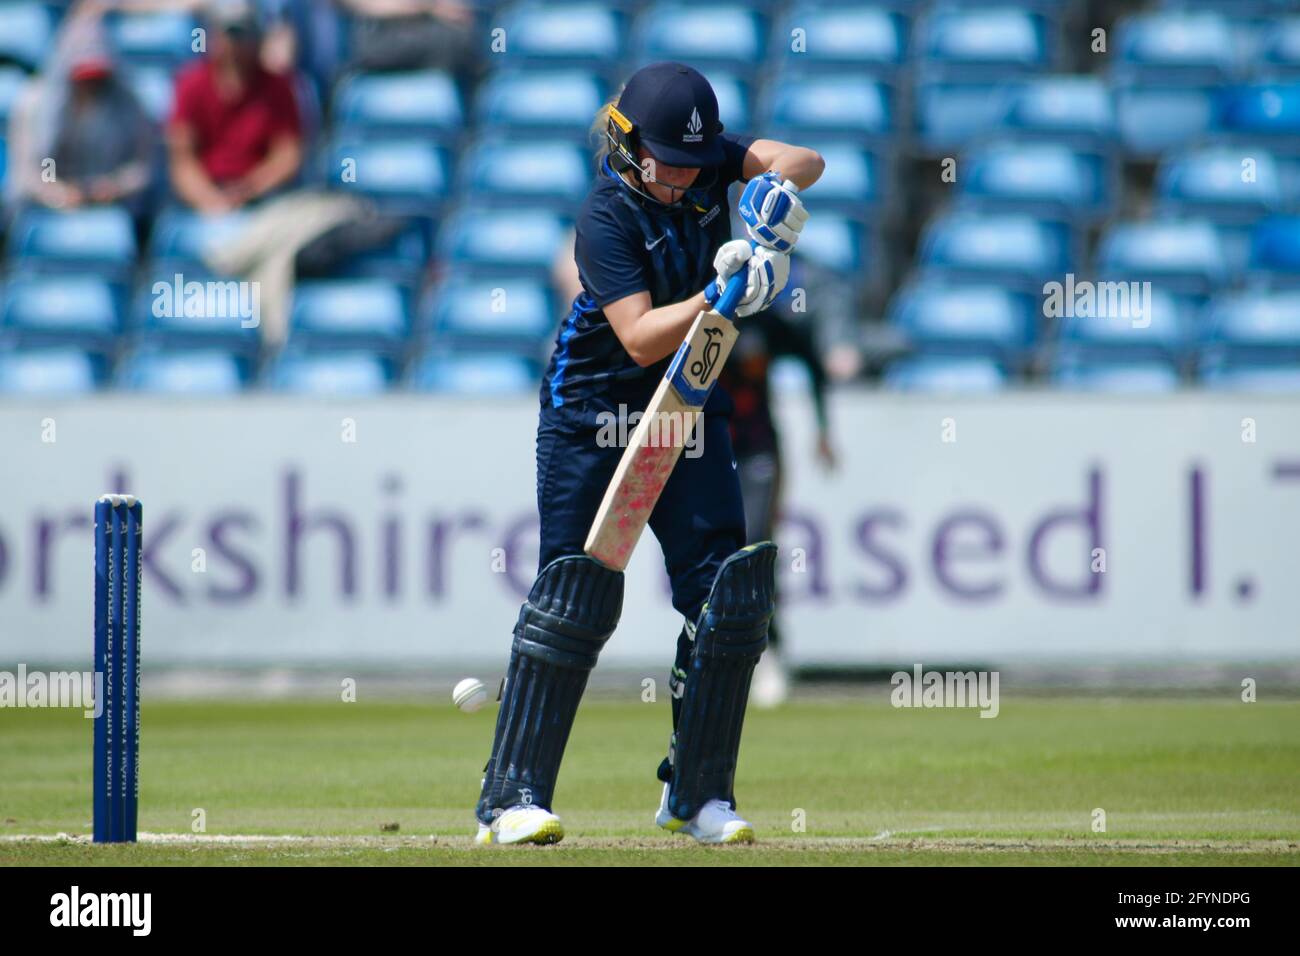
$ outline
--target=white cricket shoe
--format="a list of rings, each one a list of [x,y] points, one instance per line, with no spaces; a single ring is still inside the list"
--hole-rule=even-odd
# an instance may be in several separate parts
[[[751,688],[751,702],[760,709],[769,709],[777,707],[786,701],[789,695],[789,683],[785,665],[780,656],[771,650],[761,656],[755,668]]]
[[[656,824],[671,832],[690,835],[702,844],[722,844],[753,843],[754,833],[752,826],[737,814],[727,802],[716,798],[709,800],[691,821],[683,821],[673,816],[668,807],[669,785],[665,784],[659,810],[656,816]]]
[[[480,822],[475,839],[476,844],[485,845],[529,843],[541,845],[559,842],[564,837],[564,829],[558,816],[540,807],[528,805],[516,805],[503,811],[490,826]]]

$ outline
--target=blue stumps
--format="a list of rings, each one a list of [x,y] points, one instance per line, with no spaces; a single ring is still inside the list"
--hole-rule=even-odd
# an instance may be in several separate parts
[[[98,698],[93,733],[93,837],[96,842],[123,842],[136,840],[138,811],[141,567],[142,545],[142,505],[134,496],[105,495],[95,503],[94,665]]]

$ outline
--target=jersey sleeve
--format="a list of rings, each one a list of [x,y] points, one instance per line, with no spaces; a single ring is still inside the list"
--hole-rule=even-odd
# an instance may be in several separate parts
[[[724,133],[719,137],[725,154],[724,160],[719,172],[719,178],[724,185],[743,180],[743,164],[750,145],[755,141],[757,137],[736,134]]]
[[[649,286],[645,277],[643,260],[634,246],[632,237],[604,210],[592,210],[580,218],[576,226],[575,259],[582,285],[601,308],[634,293],[648,290]]]

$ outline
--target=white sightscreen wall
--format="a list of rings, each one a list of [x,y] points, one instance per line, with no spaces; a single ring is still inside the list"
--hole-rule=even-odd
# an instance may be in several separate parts
[[[832,396],[831,412],[841,468],[826,476],[812,463],[812,412],[801,396],[779,398],[785,431],[787,520],[781,530],[782,621],[794,662],[862,664],[922,660],[1300,658],[1300,401],[1196,394],[1136,400],[1028,394],[947,400],[848,391]],[[531,398],[465,401],[402,396],[351,401],[265,397],[187,400],[110,396],[88,401],[10,401],[0,406],[0,661],[77,661],[91,653],[91,502],[106,489],[140,494],[145,508],[144,632],[149,661],[463,661],[503,659],[519,604],[536,570],[533,440],[537,406]],[[668,663],[681,622],[666,601],[659,549],[648,533],[629,571],[624,619],[602,660]]]

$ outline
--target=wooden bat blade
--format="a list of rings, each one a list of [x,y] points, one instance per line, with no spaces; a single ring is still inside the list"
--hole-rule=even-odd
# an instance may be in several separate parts
[[[715,310],[700,312],[647,406],[624,451],[589,532],[583,551],[615,570],[624,570],[651,514],[685,446],[693,435],[700,413],[738,336],[736,324]]]

